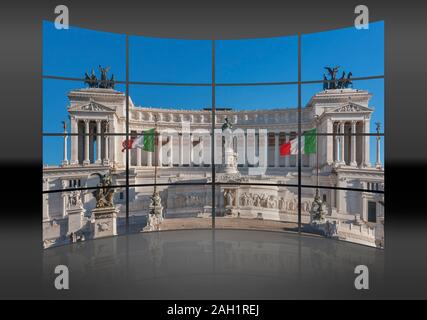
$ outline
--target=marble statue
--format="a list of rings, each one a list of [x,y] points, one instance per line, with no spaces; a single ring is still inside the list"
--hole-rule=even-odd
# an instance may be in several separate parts
[[[234,197],[232,191],[230,190],[226,190],[224,193],[225,198],[226,202],[226,206],[233,206]]]
[[[79,191],[72,191],[68,196],[68,201],[69,207],[83,207],[83,204],[81,198],[81,192]]]

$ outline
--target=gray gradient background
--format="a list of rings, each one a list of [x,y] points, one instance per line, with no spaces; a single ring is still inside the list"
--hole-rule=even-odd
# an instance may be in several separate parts
[[[129,287],[137,273],[116,266],[132,267],[132,241],[142,242],[137,248],[148,251],[151,235],[122,237],[89,242],[83,245],[85,253],[78,256],[90,259],[89,252],[103,246],[109,258],[110,278],[101,279],[107,286],[89,286],[84,274],[97,276],[96,267],[82,271],[81,281],[68,292],[58,292],[53,289],[49,271],[57,259],[72,263],[79,246],[71,246],[46,254],[41,248],[41,103],[42,19],[54,20],[54,6],[65,3],[70,8],[70,24],[86,28],[139,35],[191,38],[222,38],[261,37],[313,32],[349,26],[354,20],[354,7],[361,2],[349,1],[295,1],[291,2],[281,1],[236,1],[225,3],[218,1],[113,1],[85,1],[19,1],[1,4],[0,17],[1,87],[1,146],[0,161],[3,170],[1,219],[0,224],[0,298],[60,298],[111,297],[146,298],[145,287]],[[331,246],[341,248],[334,264],[322,263],[318,269],[318,275],[313,278],[302,272],[298,281],[283,282],[283,287],[275,285],[276,281],[253,282],[256,276],[242,277],[238,266],[227,271],[225,278],[218,278],[215,265],[222,265],[227,258],[226,249],[228,241],[252,242],[260,246],[278,242],[296,241],[293,251],[306,245],[311,251],[315,245],[309,240],[291,235],[264,234],[261,238],[256,232],[238,232],[239,241],[229,232],[194,231],[191,236],[202,240],[185,240],[175,232],[160,234],[160,243],[176,242],[186,244],[196,241],[208,241],[199,254],[201,267],[211,266],[212,273],[201,280],[191,270],[184,272],[186,281],[170,283],[178,286],[186,283],[186,294],[170,289],[169,296],[155,295],[156,290],[166,290],[165,286],[148,286],[156,298],[305,298],[427,298],[427,211],[424,206],[425,187],[416,185],[415,180],[426,181],[427,153],[425,138],[425,82],[423,78],[427,73],[427,58],[426,25],[427,3],[423,5],[418,1],[363,1],[369,7],[371,21],[385,20],[386,40],[385,154],[386,160],[386,251],[379,253],[349,244],[326,243],[321,250],[329,252]],[[374,270],[385,270],[382,276],[373,280],[374,286],[371,291],[362,293],[352,289],[353,274],[349,264],[359,260],[374,261]],[[329,270],[343,275],[335,278],[336,286],[325,286],[325,282],[315,281]],[[123,275],[125,281],[113,281],[115,273]],[[204,284],[203,294],[197,294],[200,283]],[[13,172],[18,178],[10,179],[5,175]],[[186,256],[184,252],[174,252],[170,259],[180,254]],[[267,259],[274,259],[275,252],[267,254]],[[261,265],[255,272],[263,272]]]

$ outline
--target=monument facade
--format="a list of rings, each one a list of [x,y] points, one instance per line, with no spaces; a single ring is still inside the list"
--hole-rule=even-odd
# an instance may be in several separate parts
[[[217,216],[244,219],[259,219],[289,222],[298,222],[298,155],[280,156],[280,146],[295,138],[298,131],[298,109],[234,110],[230,108],[218,109],[213,120],[211,109],[188,110],[157,108],[137,105],[129,98],[129,136],[133,139],[156,127],[158,143],[154,153],[138,148],[129,149],[129,222],[135,231],[159,230],[158,226],[163,220],[188,217],[209,219],[212,209],[212,183],[211,142],[215,144],[215,158],[217,189],[215,193],[215,210]],[[62,190],[58,192],[43,194],[43,238],[45,247],[99,236],[120,234],[124,229],[126,210],[126,154],[123,147],[126,130],[126,95],[114,89],[114,79],[105,79],[106,86],[93,85],[91,76],[87,75],[88,88],[76,89],[68,92],[70,131],[64,125],[64,136],[63,161],[56,166],[43,166],[43,190]],[[383,247],[384,194],[369,191],[384,191],[384,169],[380,159],[380,135],[376,141],[376,162],[371,164],[370,149],[370,128],[373,108],[369,103],[372,95],[365,90],[352,89],[349,84],[351,74],[333,88],[326,83],[323,90],[315,94],[301,112],[302,132],[317,128],[317,154],[301,154],[301,182],[303,186],[301,196],[302,224],[312,223],[312,206],[323,208],[322,220],[336,226],[335,235],[341,239],[379,247]],[[98,174],[111,176],[111,193],[98,194],[84,188],[96,186],[99,180]],[[147,186],[156,181],[156,203],[153,199],[153,187]],[[218,134],[212,138],[212,121]],[[149,216],[155,208],[160,214]],[[99,207],[100,201],[107,201],[106,205]]]

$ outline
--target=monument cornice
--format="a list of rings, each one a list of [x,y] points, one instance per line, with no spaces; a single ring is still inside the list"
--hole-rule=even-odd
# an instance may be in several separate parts
[[[70,102],[76,102],[87,101],[91,99],[95,101],[103,103],[116,104],[123,104],[126,97],[124,93],[111,89],[85,88],[87,89],[83,89],[71,90],[67,95]]]
[[[316,105],[317,106],[321,106],[324,104],[331,104],[343,102],[348,102],[349,100],[359,102],[368,102],[372,96],[369,92],[365,90],[351,89],[334,89],[330,90],[326,90],[316,93],[310,100],[307,105],[308,106]]]
[[[343,176],[347,177],[358,178],[374,178],[372,177],[384,178],[384,169],[371,168],[349,167],[339,167],[335,169],[336,173],[337,174],[341,177]]]
[[[89,165],[85,166],[79,165],[68,165],[66,166],[56,166],[46,167],[48,166],[43,167],[43,175],[50,176],[58,175],[60,176],[66,174],[68,175],[73,174],[77,175],[86,174],[93,172],[98,172],[104,170],[109,170],[111,166],[97,165]]]

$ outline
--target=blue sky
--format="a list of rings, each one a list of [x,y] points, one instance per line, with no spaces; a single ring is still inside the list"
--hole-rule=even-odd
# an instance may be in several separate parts
[[[257,39],[233,40],[221,40],[216,42],[215,52],[216,60],[216,83],[246,83],[269,82],[294,82],[298,81],[298,36],[287,36],[285,37]]]
[[[368,30],[363,29],[359,30],[353,27],[346,28],[329,31],[303,35],[301,45],[301,66],[302,80],[305,81],[323,79],[323,75],[326,71],[324,66],[341,66],[341,71],[352,72],[354,77],[379,76],[384,75],[384,21],[370,23]]]
[[[191,83],[211,83],[212,77],[212,41],[208,40],[186,40],[174,39],[154,38],[135,36],[129,36],[129,75],[130,81],[145,82]]]
[[[83,78],[85,72],[90,73],[92,68],[98,73],[98,65],[104,67],[111,66],[110,76],[113,72],[117,80],[125,80],[126,70],[126,39],[125,35],[96,31],[71,26],[67,29],[56,30],[53,22],[43,21],[43,75],[47,75],[77,78]]]
[[[341,66],[340,73],[352,71],[354,77],[376,76],[384,74],[384,22],[370,23],[370,30],[357,30],[353,27],[311,34],[302,35],[302,81],[323,80],[324,66]],[[110,66],[109,77],[113,72],[117,80],[125,80],[125,35],[95,31],[72,27],[68,30],[55,30],[53,23],[44,21],[43,26],[43,75],[81,78],[93,68],[99,74],[98,65]],[[179,40],[129,36],[129,75],[131,81],[148,82],[210,83],[212,79],[212,42],[208,40]],[[296,35],[274,38],[216,41],[215,78],[217,83],[297,82],[298,58]],[[236,109],[293,108],[297,106],[298,86],[292,84],[268,86],[216,86],[216,107],[229,107]],[[134,84],[129,87],[131,97],[137,105],[190,109],[200,109],[211,105],[211,86],[171,86]],[[67,94],[70,90],[85,87],[81,81],[43,79],[43,132],[62,132],[61,121],[68,118],[66,107],[68,103]],[[374,130],[374,121],[384,123],[384,83],[382,79],[354,81],[354,88],[367,90],[374,94],[370,104],[375,107],[371,129]],[[62,158],[62,137],[46,138],[43,163],[58,164]],[[302,102],[304,106],[314,93],[322,90],[322,84],[303,84],[302,89]],[[117,85],[118,90],[125,91],[124,85]]]

